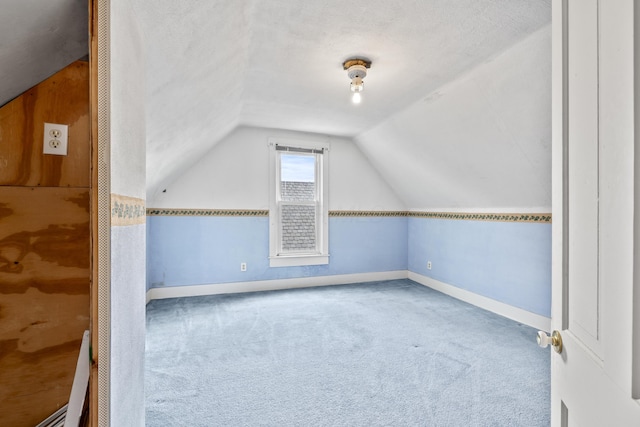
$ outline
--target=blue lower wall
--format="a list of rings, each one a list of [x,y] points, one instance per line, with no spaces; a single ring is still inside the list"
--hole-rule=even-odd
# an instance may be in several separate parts
[[[148,236],[147,289],[153,287],[224,283],[345,274],[407,270],[408,251],[407,242],[407,217],[329,217],[329,245],[330,261],[328,265],[297,267],[269,267],[269,226],[267,217],[148,216],[147,221]],[[241,262],[247,262],[247,272],[240,272]]]
[[[550,318],[551,304],[551,223],[503,222],[453,220],[409,217],[408,222],[408,267],[411,271],[469,291]],[[432,261],[432,270],[427,270],[427,261]]]
[[[269,268],[269,226],[267,217],[148,216],[147,221],[147,288],[156,287],[225,283],[347,274],[408,270],[530,312],[549,317],[551,309],[551,223],[473,221],[410,217],[330,217],[329,239],[330,261],[329,265]],[[248,264],[247,272],[239,271],[242,261]],[[432,261],[432,270],[427,270],[427,261]]]

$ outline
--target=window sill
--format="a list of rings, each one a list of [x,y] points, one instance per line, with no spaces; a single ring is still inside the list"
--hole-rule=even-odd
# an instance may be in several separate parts
[[[329,264],[329,255],[284,255],[278,256],[269,257],[270,267],[284,267],[299,266],[320,265],[324,265]]]

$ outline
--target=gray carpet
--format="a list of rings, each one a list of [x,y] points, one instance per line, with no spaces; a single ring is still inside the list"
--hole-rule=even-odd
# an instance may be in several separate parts
[[[549,426],[550,370],[549,350],[537,348],[533,329],[464,303],[408,280],[396,280],[361,284],[244,294],[209,296],[151,301],[147,308],[146,375],[146,418],[148,426],[521,426]]]

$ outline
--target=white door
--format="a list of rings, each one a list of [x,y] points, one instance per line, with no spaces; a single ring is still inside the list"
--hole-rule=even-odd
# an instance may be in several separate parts
[[[552,426],[597,427],[640,427],[640,272],[640,143],[635,151],[636,129],[640,130],[636,103],[639,99],[638,78],[638,13],[632,0],[553,0],[553,281],[552,328],[561,332],[564,347],[560,355],[552,350]]]

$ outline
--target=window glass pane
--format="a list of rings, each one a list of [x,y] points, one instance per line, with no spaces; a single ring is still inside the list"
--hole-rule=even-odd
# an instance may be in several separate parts
[[[284,201],[313,201],[315,198],[315,156],[288,154],[281,154],[281,169],[280,173],[281,179],[280,185],[281,193],[281,199]]]
[[[286,252],[291,251],[315,251],[316,247],[316,210],[315,206],[298,205],[282,205],[282,250]]]

